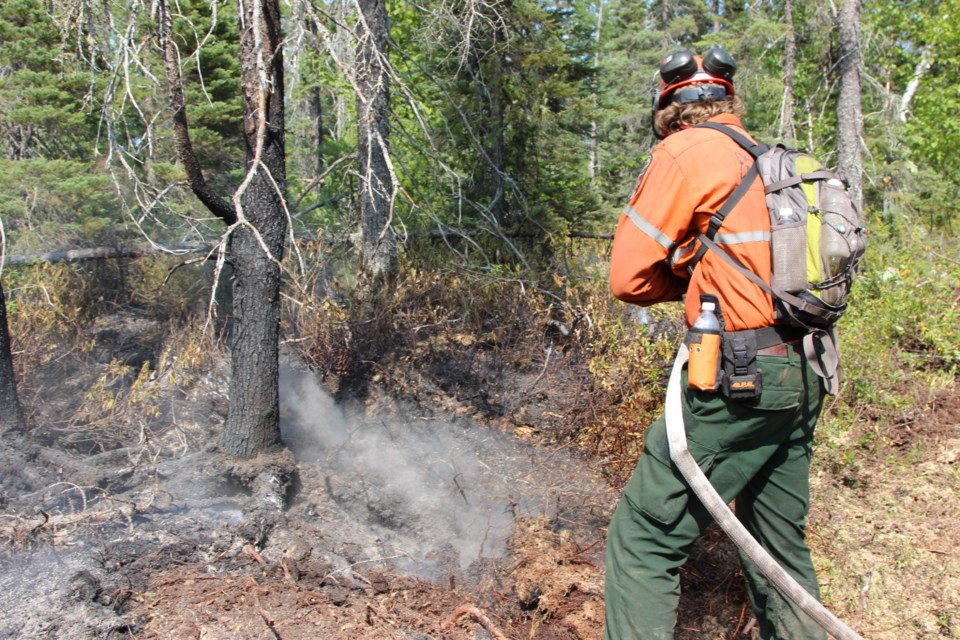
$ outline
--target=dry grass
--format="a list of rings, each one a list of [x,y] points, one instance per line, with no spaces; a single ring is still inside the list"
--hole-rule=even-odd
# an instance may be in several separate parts
[[[913,407],[881,422],[863,423],[846,436],[826,435],[815,454],[811,540],[826,598],[838,615],[852,623],[867,638],[883,640],[960,638],[960,470],[960,399],[954,386],[931,394],[921,390]]]

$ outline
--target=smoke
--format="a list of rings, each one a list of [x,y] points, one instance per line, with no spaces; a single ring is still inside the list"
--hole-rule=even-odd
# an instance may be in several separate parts
[[[294,450],[301,464],[317,464],[330,498],[342,511],[341,517],[361,525],[385,547],[402,552],[407,569],[426,575],[438,575],[451,568],[467,569],[474,561],[504,556],[516,510],[529,501],[515,472],[519,468],[529,469],[529,453],[518,455],[518,444],[511,439],[481,426],[460,426],[437,420],[385,418],[346,414],[309,374],[287,367],[281,374],[284,440]]]

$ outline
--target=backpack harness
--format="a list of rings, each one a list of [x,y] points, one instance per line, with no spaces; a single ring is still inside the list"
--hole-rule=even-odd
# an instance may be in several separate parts
[[[760,329],[723,333],[724,392],[731,398],[753,398],[759,396],[762,384],[761,372],[756,368],[756,350],[776,345],[801,341],[805,358],[823,382],[828,393],[836,394],[839,359],[833,326],[846,309],[846,296],[866,244],[863,225],[859,213],[847,194],[840,175],[822,168],[801,173],[794,164],[785,161],[785,155],[795,153],[780,145],[774,146],[754,142],[740,133],[722,124],[706,122],[696,126],[717,130],[731,138],[755,159],[741,182],[711,219],[706,231],[698,234],[700,243],[689,269],[691,273],[707,251],[711,250],[733,268],[770,295],[774,299],[777,324]],[[770,284],[747,268],[715,242],[715,237],[728,214],[735,208],[759,175],[763,181],[771,216],[771,245],[773,271]],[[820,231],[831,236],[824,239],[841,249],[843,267],[833,274],[823,273],[820,282],[813,284],[807,281],[806,228],[807,215],[819,214]],[[801,190],[801,185],[826,182],[832,186],[828,195],[840,213],[816,210]],[[793,196],[790,207],[773,210],[771,194]],[[737,385],[738,389],[730,389],[727,380],[755,381]],[[793,215],[797,221],[785,224],[778,216]],[[778,179],[768,182],[768,173],[775,173]],[[822,246],[817,248],[816,260],[821,260]],[[791,281],[790,290],[782,286],[788,277]],[[826,215],[834,216],[830,221],[824,221]],[[787,193],[792,187],[797,193]]]

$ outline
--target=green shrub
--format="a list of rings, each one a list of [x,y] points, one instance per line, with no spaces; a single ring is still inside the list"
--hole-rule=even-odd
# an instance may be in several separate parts
[[[956,261],[956,238],[914,230],[913,235],[888,235],[882,230],[873,234],[863,269],[853,289],[849,310],[839,323],[842,369],[842,380],[839,395],[829,402],[821,425],[820,440],[846,446],[852,443],[868,446],[874,431],[887,428],[932,390],[955,386],[960,367],[960,261]]]

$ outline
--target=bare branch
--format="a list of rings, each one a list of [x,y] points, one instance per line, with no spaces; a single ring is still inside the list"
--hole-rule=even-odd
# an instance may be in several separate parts
[[[229,225],[234,224],[238,219],[238,212],[231,203],[219,196],[207,184],[190,140],[186,108],[179,62],[179,51],[172,37],[172,21],[167,0],[158,0],[160,36],[160,44],[163,51],[165,69],[170,91],[170,102],[173,113],[173,123],[174,137],[178,154],[186,172],[187,182],[198,199],[213,213]]]

